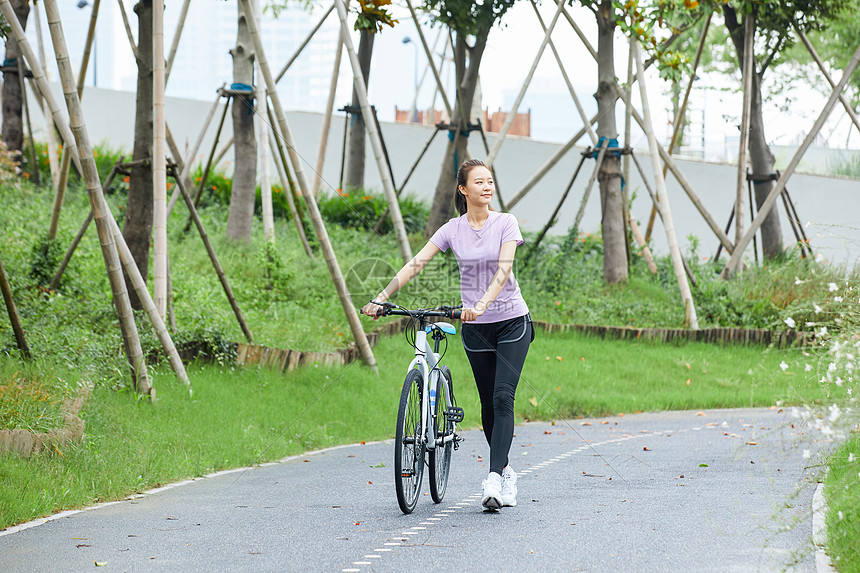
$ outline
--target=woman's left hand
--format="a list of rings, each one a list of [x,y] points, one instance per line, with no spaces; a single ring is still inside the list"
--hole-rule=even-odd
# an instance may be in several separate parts
[[[466,322],[475,320],[484,313],[485,309],[480,310],[476,308],[464,308],[461,312],[461,321]]]

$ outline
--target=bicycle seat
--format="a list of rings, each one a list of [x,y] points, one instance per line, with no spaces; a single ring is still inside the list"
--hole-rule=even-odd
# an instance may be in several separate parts
[[[452,325],[446,322],[438,322],[427,325],[425,328],[425,332],[430,333],[434,328],[438,329],[447,334],[454,335],[456,334],[456,328]]]

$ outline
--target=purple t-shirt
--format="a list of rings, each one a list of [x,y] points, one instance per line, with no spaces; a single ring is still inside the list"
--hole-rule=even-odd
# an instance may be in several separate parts
[[[461,296],[464,308],[473,308],[487,291],[498,268],[501,246],[505,242],[516,241],[519,246],[523,241],[516,217],[511,214],[491,211],[481,230],[472,229],[465,215],[450,220],[437,230],[430,240],[436,246],[444,252],[451,248],[458,262],[461,279]],[[517,282],[512,271],[510,276],[497,297],[473,324],[494,323],[522,316],[529,312]]]

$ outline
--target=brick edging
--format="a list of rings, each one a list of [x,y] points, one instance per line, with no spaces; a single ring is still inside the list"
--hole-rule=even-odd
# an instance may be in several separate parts
[[[27,457],[44,452],[60,451],[60,447],[68,443],[80,443],[83,439],[85,423],[78,415],[91,391],[91,387],[82,387],[75,398],[66,398],[63,405],[64,423],[62,428],[45,432],[34,432],[24,429],[0,429],[0,454],[7,453],[16,453],[23,457]]]

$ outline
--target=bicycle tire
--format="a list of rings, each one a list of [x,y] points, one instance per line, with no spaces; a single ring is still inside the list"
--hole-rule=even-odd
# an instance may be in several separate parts
[[[449,440],[442,445],[438,445],[428,452],[429,456],[429,480],[431,496],[435,503],[439,503],[443,500],[447,487],[450,468],[451,456],[454,444],[453,440]],[[451,371],[444,365],[441,369],[442,374],[437,381],[436,408],[433,419],[435,438],[444,438],[448,436],[453,436],[455,429],[455,424],[446,417],[445,411],[453,405],[453,388]]]
[[[423,437],[419,435],[421,423],[421,392],[423,379],[420,370],[412,370],[407,375],[403,385],[398,411],[395,440],[394,466],[396,495],[399,507],[404,514],[410,514],[414,509],[419,498],[423,474],[425,445]]]

